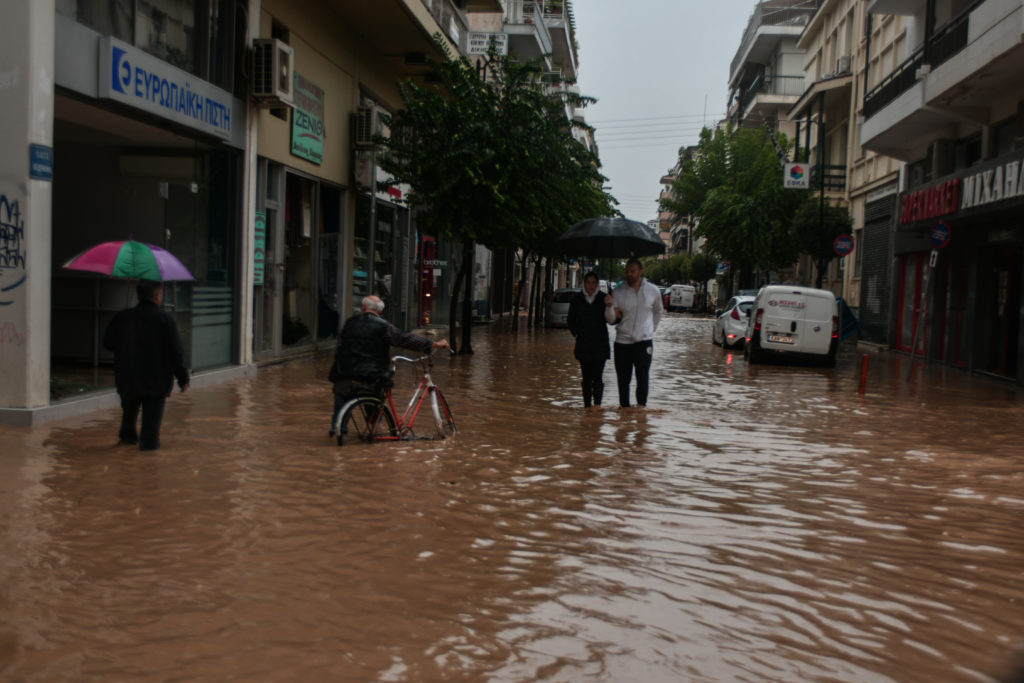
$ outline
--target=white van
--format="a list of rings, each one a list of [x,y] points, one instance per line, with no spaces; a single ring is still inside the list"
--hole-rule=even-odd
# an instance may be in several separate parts
[[[691,285],[677,284],[672,284],[669,289],[668,311],[691,310],[694,305],[696,289]]]
[[[838,311],[836,297],[831,291],[793,286],[769,285],[759,290],[749,311],[744,351],[747,362],[753,364],[763,361],[769,354],[817,360],[828,366],[834,366],[838,347]]]

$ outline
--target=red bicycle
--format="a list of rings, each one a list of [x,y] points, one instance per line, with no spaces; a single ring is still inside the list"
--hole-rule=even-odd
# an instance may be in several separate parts
[[[412,427],[425,402],[429,400],[436,437],[443,439],[455,434],[456,428],[451,412],[440,388],[435,385],[431,377],[432,355],[427,355],[419,358],[396,356],[392,357],[392,371],[394,372],[397,361],[421,364],[423,375],[405,410],[400,416],[396,410],[389,381],[376,392],[358,397],[345,404],[339,413],[334,429],[339,447],[343,442],[355,439],[363,442],[409,440],[417,438]],[[420,438],[436,438],[430,436]]]

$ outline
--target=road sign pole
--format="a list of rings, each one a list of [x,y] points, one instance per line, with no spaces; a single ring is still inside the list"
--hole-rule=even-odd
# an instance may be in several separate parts
[[[918,321],[913,334],[913,339],[911,349],[911,355],[908,367],[907,381],[909,382],[911,375],[916,354],[919,337],[926,321],[927,307],[928,302],[932,269],[936,267],[938,254],[938,248],[933,248],[930,254],[929,262],[923,274],[922,289]],[[924,353],[925,364],[928,365],[927,347]]]

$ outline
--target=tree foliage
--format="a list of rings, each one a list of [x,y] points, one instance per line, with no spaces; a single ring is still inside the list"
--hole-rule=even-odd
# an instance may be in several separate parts
[[[411,81],[400,84],[403,106],[389,118],[390,135],[380,140],[386,150],[380,163],[393,183],[407,183],[411,188],[406,201],[416,213],[419,228],[428,234],[463,244],[465,254],[474,242],[492,249],[511,248],[540,253],[549,252],[554,237],[578,219],[610,213],[611,199],[601,189],[604,180],[596,156],[571,135],[572,127],[580,124],[567,118],[565,102],[583,105],[589,100],[566,92],[553,93],[542,84],[543,65],[539,62],[522,63],[490,51],[486,73],[481,73],[465,56],[453,57],[445,51],[444,59],[432,62],[437,83],[421,85]],[[468,320],[464,320],[463,347],[468,347]]]
[[[847,234],[851,231],[852,219],[845,208],[821,201],[819,197],[812,194],[807,196],[796,212],[792,224],[793,235],[800,253],[807,254],[814,260],[816,267],[816,287],[821,288],[825,269],[829,260],[835,257],[833,246],[835,238],[842,234]]]
[[[732,264],[735,270],[749,276],[755,266],[780,267],[792,263],[799,251],[791,229],[792,216],[806,193],[783,188],[782,171],[774,145],[764,129],[730,128],[714,130],[704,129],[695,153],[683,151],[680,158],[681,173],[673,185],[673,196],[662,200],[662,207],[678,215],[692,215],[698,220],[695,235],[705,237],[705,250]],[[779,136],[784,150],[788,143],[783,136]]]

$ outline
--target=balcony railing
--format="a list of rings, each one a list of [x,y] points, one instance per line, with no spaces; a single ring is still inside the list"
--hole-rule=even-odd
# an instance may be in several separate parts
[[[971,12],[985,0],[977,0],[958,15],[938,29],[934,34],[903,63],[864,95],[864,115],[868,119],[913,86],[917,79],[917,70],[926,63],[932,68],[936,68],[950,59],[961,51],[967,46],[969,33],[969,19]]]
[[[811,189],[820,190],[822,181],[824,181],[824,189],[828,192],[844,192],[846,185],[846,165],[827,165],[817,164],[812,167],[809,182]]]
[[[468,31],[468,20],[460,9],[450,0],[421,0],[447,37],[456,45],[460,45],[462,38]]]
[[[741,100],[740,114],[745,113],[754,99],[759,95],[799,96],[803,93],[804,76],[774,75],[776,76],[758,76],[745,91]]]
[[[740,42],[740,47],[730,67],[730,73],[736,72],[745,53],[747,45],[752,41],[758,29],[763,26],[805,26],[818,10],[822,0],[770,0],[766,2],[759,2],[753,12]]]

